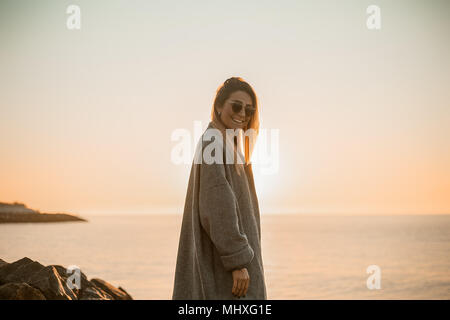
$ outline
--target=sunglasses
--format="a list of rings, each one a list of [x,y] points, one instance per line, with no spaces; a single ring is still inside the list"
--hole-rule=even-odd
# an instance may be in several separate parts
[[[238,102],[232,102],[231,104],[233,112],[236,113],[240,113],[244,105]],[[257,109],[249,106],[246,106],[245,108],[245,112],[246,116],[253,116],[256,110]]]

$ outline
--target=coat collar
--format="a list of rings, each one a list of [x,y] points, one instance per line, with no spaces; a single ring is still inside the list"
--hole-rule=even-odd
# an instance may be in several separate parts
[[[235,164],[245,164],[245,157],[241,149],[237,147],[233,138],[235,136],[231,135],[227,135],[226,132],[226,128],[223,123],[216,118],[214,118],[209,124],[208,128],[213,128],[218,129],[221,133],[223,138],[223,142],[224,142],[227,149],[227,152],[231,152],[235,156],[233,157]],[[238,141],[243,142],[243,132],[241,129],[237,138]],[[241,159],[238,163],[237,161],[238,157]],[[243,147],[242,143],[240,143],[241,147]]]

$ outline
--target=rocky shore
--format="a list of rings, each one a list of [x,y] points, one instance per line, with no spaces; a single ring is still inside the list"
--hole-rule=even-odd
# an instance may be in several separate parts
[[[53,265],[45,266],[26,257],[12,263],[8,263],[0,259],[0,300],[132,300],[132,298],[123,288],[119,287],[118,288],[103,280],[95,278],[89,281],[84,273],[79,270],[79,278],[73,270],[68,270],[60,265]]]
[[[64,213],[56,213],[52,214],[39,212],[39,211],[28,208],[22,203],[0,203],[0,223],[14,223],[37,222],[58,222],[81,221],[87,221],[82,218],[77,216]]]

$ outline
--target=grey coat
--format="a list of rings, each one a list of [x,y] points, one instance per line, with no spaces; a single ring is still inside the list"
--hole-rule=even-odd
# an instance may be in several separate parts
[[[249,286],[245,299],[266,299],[266,291],[261,250],[261,240],[260,217],[257,196],[255,190],[251,164],[207,164],[203,162],[199,164],[193,162],[190,175],[186,197],[177,257],[173,295],[172,299],[238,299],[232,295],[232,270],[247,267],[250,278]],[[205,142],[200,139],[201,151],[208,145],[209,141]],[[216,122],[210,122],[208,129],[217,127]]]

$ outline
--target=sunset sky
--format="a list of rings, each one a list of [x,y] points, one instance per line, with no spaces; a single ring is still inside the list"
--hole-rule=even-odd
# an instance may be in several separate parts
[[[176,144],[170,137],[174,130],[184,128],[192,132],[196,120],[206,127],[217,87],[230,76],[241,76],[253,86],[260,101],[261,129],[279,129],[279,171],[265,176],[255,162],[255,180],[262,212],[405,214],[450,214],[450,1],[363,1],[109,1],[1,1],[0,5],[0,202],[20,201],[40,211],[86,214],[127,213],[182,213],[190,165],[171,163],[171,150]],[[368,30],[366,8],[373,3],[381,7],[381,30]],[[71,3],[81,7],[81,30],[68,30],[66,9]]]

